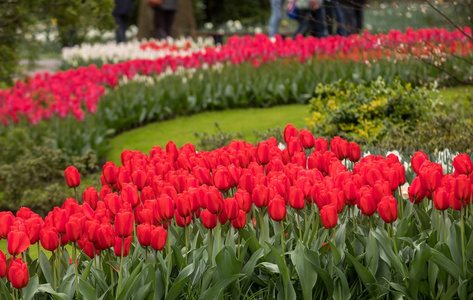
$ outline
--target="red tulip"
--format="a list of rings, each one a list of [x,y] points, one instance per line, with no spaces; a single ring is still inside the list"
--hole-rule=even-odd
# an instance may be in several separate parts
[[[74,166],[70,166],[65,169],[65,176],[67,184],[70,188],[74,188],[79,186],[81,181],[80,179],[80,175],[77,169]]]
[[[27,220],[35,215],[31,209],[27,207],[22,207],[17,211],[16,216],[17,218],[21,218],[22,219]]]
[[[213,229],[217,224],[217,215],[210,212],[210,211],[206,209],[202,211],[200,216],[203,226],[208,229]]]
[[[138,241],[142,246],[146,247],[151,245],[151,232],[153,231],[154,227],[154,226],[147,224],[141,224],[137,226],[137,235]]]
[[[166,146],[166,151],[168,155],[168,156],[172,161],[176,161],[178,157],[179,153],[176,145],[173,141],[169,141]]]
[[[98,194],[95,188],[93,187],[87,187],[83,194],[83,201],[86,203],[94,210],[96,209],[98,200],[99,199]]]
[[[213,180],[215,187],[217,187],[220,191],[224,191],[224,192],[228,191],[231,187],[235,185],[235,182],[230,172],[227,168],[223,166],[219,166],[215,171],[213,174]]]
[[[320,211],[320,216],[323,224],[326,229],[330,229],[335,227],[337,225],[338,221],[338,216],[336,207],[332,205],[326,205],[325,207],[324,205]]]
[[[269,201],[269,188],[261,184],[256,186],[252,193],[252,200],[255,205],[259,208],[265,207],[268,205]]]
[[[322,153],[328,151],[328,141],[326,139],[319,137],[315,142],[315,149],[316,151],[320,151]]]
[[[245,211],[240,209],[238,212],[238,214],[237,218],[233,219],[231,222],[232,226],[237,229],[243,229],[246,225],[246,213]]]
[[[468,176],[473,172],[473,164],[469,155],[465,153],[464,154],[460,154],[455,157],[452,164],[455,169],[455,173],[458,174],[464,174]]]
[[[269,202],[268,208],[268,212],[270,216],[273,220],[278,222],[284,220],[287,214],[286,203],[285,201],[281,196],[277,195]]]
[[[167,231],[162,227],[158,226],[151,231],[151,244],[152,248],[156,251],[160,251],[164,249],[166,243],[167,235]]]
[[[252,202],[250,193],[245,190],[240,190],[239,188],[235,194],[235,198],[237,201],[240,209],[241,209],[248,213],[249,212],[250,212],[252,206]]]
[[[114,252],[117,257],[121,257],[121,256],[125,257],[129,255],[129,252],[132,240],[132,236],[130,236],[125,238],[115,237],[114,250]],[[122,245],[124,246],[123,249],[123,253],[122,250]]]
[[[301,144],[304,149],[310,149],[314,147],[315,145],[315,139],[313,135],[309,130],[305,129],[301,129],[300,132],[300,138]]]
[[[175,210],[175,206],[173,200],[166,194],[162,194],[157,200],[156,210],[155,213],[157,213],[157,218],[160,223],[164,223],[173,218]]]
[[[88,241],[92,242],[93,243],[97,243],[98,241],[97,233],[99,228],[100,228],[100,224],[97,220],[86,221],[85,231]]]
[[[10,231],[8,234],[7,241],[8,241],[7,245],[8,251],[12,256],[16,256],[28,249],[30,245],[30,241],[28,236],[25,232],[19,231]]]
[[[120,213],[120,212],[116,214],[115,219],[115,233],[118,237],[123,238],[131,236],[133,234],[134,226],[134,217],[132,213],[130,212],[126,212]]]
[[[108,249],[114,245],[115,241],[115,235],[113,227],[111,224],[101,224],[97,231],[97,235],[98,245],[101,250],[105,250]]]
[[[419,177],[415,177],[408,189],[408,194],[411,202],[416,203],[416,204],[422,202],[426,195],[426,192],[423,188],[420,181]]]
[[[16,259],[12,259],[8,268],[8,279],[11,283],[13,287],[17,289],[21,289],[27,286],[28,285],[29,277],[28,269],[26,263],[23,262],[22,258],[14,258]]]
[[[59,236],[56,228],[54,227],[45,227],[47,228],[43,228],[40,232],[40,240],[41,246],[45,249],[49,251],[54,251],[58,248],[59,244]]]
[[[221,193],[215,188],[209,188],[209,190],[205,195],[205,200],[206,206],[209,211],[214,214],[220,214],[223,210],[223,197]]]
[[[348,179],[342,187],[344,193],[345,203],[345,204],[349,205],[353,205],[357,198],[357,187],[354,181]]]
[[[122,209],[123,205],[123,201],[121,197],[116,193],[110,193],[105,196],[104,202],[106,206],[107,210],[108,209],[112,216],[114,216]]]
[[[182,217],[186,217],[190,216],[192,212],[191,209],[191,205],[190,201],[189,196],[188,194],[179,194],[176,199],[176,205],[177,213]]]
[[[65,225],[67,222],[69,218],[68,212],[64,209],[58,208],[60,207],[55,207],[53,211],[51,213],[53,226],[57,228],[58,233],[62,235],[66,233],[66,230]]]
[[[137,170],[132,173],[132,179],[134,184],[139,191],[142,191],[146,184],[147,180],[147,175],[145,171],[141,170]]]
[[[416,152],[415,153],[411,160],[411,165],[416,175],[419,175],[419,171],[421,166],[425,161],[429,161],[428,157],[424,152],[420,151]]]
[[[423,188],[427,191],[433,192],[440,184],[443,176],[441,164],[432,163],[427,161],[422,164],[419,170],[419,177]]]
[[[302,146],[300,140],[296,137],[292,137],[287,145],[287,150],[290,157],[291,157],[295,156],[295,154],[303,151]]]
[[[289,143],[289,142],[293,137],[298,138],[299,136],[299,131],[291,124],[287,124],[287,125],[284,130],[284,140],[287,146]]]
[[[7,265],[6,256],[0,249],[0,278],[4,278],[6,276],[7,272]]]
[[[301,189],[298,188],[294,186],[290,186],[288,198],[290,206],[294,209],[298,209],[299,210],[304,208],[305,206],[305,199],[304,194]]]
[[[454,193],[457,200],[462,201],[470,201],[471,195],[471,183],[470,178],[463,174],[455,178],[454,187]]]
[[[176,212],[174,216],[174,220],[175,218],[176,224],[180,227],[185,227],[190,225],[191,223],[192,218],[191,215],[190,215],[186,217],[181,217],[177,211]]]
[[[123,201],[123,202],[127,202],[130,203],[133,208],[134,208],[140,204],[140,200],[137,187],[133,185],[129,184],[127,184],[121,189],[120,194]]]
[[[386,223],[390,223],[394,222],[397,218],[398,212],[397,207],[397,203],[396,199],[392,196],[385,196],[378,204],[378,212],[380,216]]]
[[[256,154],[256,159],[257,163],[261,165],[265,165],[269,163],[270,159],[270,147],[268,143],[266,142],[260,142],[257,146],[255,156]]]
[[[348,157],[351,162],[356,162],[360,160],[361,155],[360,146],[356,143],[354,142],[350,142],[349,145],[349,155]]]
[[[8,234],[11,230],[11,226],[12,226],[15,220],[15,219],[14,215],[10,212],[9,211],[7,212],[0,212],[0,239],[6,238]]]
[[[377,206],[377,204],[371,194],[366,194],[361,197],[358,206],[361,211],[363,215],[367,216],[371,216],[372,215],[376,212]]]
[[[239,180],[239,187],[241,190],[245,190],[250,193],[252,192],[255,186],[255,177],[254,175],[250,173],[242,174]]]
[[[75,215],[71,216],[66,224],[66,234],[69,241],[74,242],[78,241],[82,236],[83,232],[82,225],[82,220],[78,215]]]
[[[27,231],[28,236],[30,240],[30,244],[34,244],[37,243],[40,237],[39,235],[44,223],[41,217],[33,217],[25,221],[25,224]]]
[[[117,182],[118,176],[118,169],[116,165],[112,162],[107,162],[103,167],[103,175],[105,180],[108,184],[113,185]]]
[[[232,220],[236,219],[238,216],[240,208],[239,208],[237,200],[234,199],[236,198],[232,198],[228,197],[230,198],[225,199],[223,203],[224,205],[223,204],[224,209],[223,210],[227,219],[231,221]]]
[[[444,210],[448,209],[450,205],[449,200],[449,194],[445,188],[444,187],[440,187],[434,191],[433,198],[433,203],[437,210]]]

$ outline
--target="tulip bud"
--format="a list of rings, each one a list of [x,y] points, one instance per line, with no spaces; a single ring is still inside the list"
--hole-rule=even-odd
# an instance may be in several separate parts
[[[332,205],[326,205],[325,207],[324,205],[320,211],[320,215],[323,225],[326,229],[330,229],[335,227],[337,225],[338,221],[338,216],[336,207]]]
[[[206,209],[202,211],[200,216],[203,226],[208,229],[213,229],[217,224],[217,215],[210,212],[210,211]]]
[[[114,250],[114,252],[117,257],[121,257],[121,256],[125,257],[129,255],[129,252],[132,240],[132,236],[130,236],[126,238],[115,237]]]
[[[392,196],[385,196],[378,204],[378,212],[380,216],[386,223],[390,223],[394,222],[397,218],[398,212],[397,207],[397,203],[396,199]]]
[[[17,289],[21,289],[27,286],[28,284],[29,278],[29,274],[27,266],[22,260],[22,258],[17,258],[11,260],[8,270],[8,279],[11,283],[13,287]]]
[[[115,219],[115,233],[118,237],[123,238],[131,236],[133,234],[134,226],[134,217],[132,213],[130,212],[126,212],[120,213],[120,212],[116,214]]]
[[[237,218],[233,219],[231,222],[232,226],[237,229],[243,229],[246,225],[246,213],[245,211],[240,209],[238,212],[238,214]]]
[[[8,233],[7,241],[8,241],[7,245],[8,251],[12,256],[16,256],[23,252],[24,251],[29,248],[30,244],[29,236],[25,233],[26,232],[13,230]]]
[[[300,132],[300,138],[301,144],[304,149],[310,149],[314,147],[315,145],[315,139],[311,132],[309,130],[305,129],[301,129]]]
[[[46,227],[40,231],[40,240],[41,246],[45,249],[49,251],[55,251],[59,245],[59,236],[55,227]]]
[[[163,227],[159,226],[158,226],[151,231],[151,244],[152,248],[156,251],[160,251],[164,249],[166,242],[167,236],[167,232]]]
[[[270,216],[273,220],[278,222],[284,220],[286,216],[287,213],[286,204],[284,200],[281,196],[277,195],[269,202],[268,208],[268,212]]]
[[[80,179],[80,175],[77,169],[74,166],[70,166],[65,169],[65,176],[67,184],[70,188],[74,188],[79,186],[81,181]]]
[[[453,163],[452,164],[455,169],[455,173],[458,174],[464,174],[468,176],[469,175],[473,172],[473,164],[469,155],[467,154],[459,154],[453,159]]]

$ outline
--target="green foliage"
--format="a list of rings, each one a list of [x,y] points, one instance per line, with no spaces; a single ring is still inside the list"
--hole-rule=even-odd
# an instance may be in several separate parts
[[[310,102],[310,109],[313,118],[307,120],[309,126],[318,136],[329,137],[337,135],[368,144],[378,143],[385,137],[388,129],[395,127],[401,128],[404,133],[411,133],[421,121],[428,122],[431,117],[431,111],[438,108],[438,93],[433,84],[430,88],[421,87],[414,88],[409,84],[403,84],[397,79],[387,84],[380,76],[376,81],[366,84],[357,85],[340,81],[327,85],[319,84],[315,90],[315,96]]]
[[[237,139],[241,140],[243,137],[241,133],[229,133],[222,131],[217,122],[214,123],[214,124],[218,132],[213,134],[205,133],[207,132],[201,133],[195,133],[195,137],[200,141],[197,143],[198,149],[201,149],[205,151],[210,151],[228,145],[232,140]]]

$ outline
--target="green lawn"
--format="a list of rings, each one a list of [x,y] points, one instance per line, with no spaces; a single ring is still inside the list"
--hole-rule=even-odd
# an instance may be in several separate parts
[[[290,105],[286,106],[280,106],[263,109],[255,108],[205,112],[190,116],[181,117],[167,121],[153,123],[143,127],[123,133],[114,138],[111,142],[112,149],[108,153],[107,159],[120,164],[120,154],[124,149],[137,150],[147,153],[156,145],[164,147],[172,139],[178,147],[182,146],[186,143],[191,143],[196,144],[198,141],[194,134],[196,133],[216,133],[217,129],[213,123],[217,122],[223,131],[231,133],[241,133],[246,141],[251,142],[256,142],[256,137],[252,131],[264,131],[271,128],[279,127],[284,128],[289,122],[298,128],[302,128],[306,127],[306,123],[304,119],[309,116],[308,106],[304,105]]]

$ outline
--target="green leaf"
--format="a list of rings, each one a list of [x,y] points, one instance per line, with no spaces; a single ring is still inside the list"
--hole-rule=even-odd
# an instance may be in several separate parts
[[[50,284],[42,284],[38,287],[38,291],[49,294],[55,296],[56,299],[67,300],[73,299],[72,298],[72,297],[63,293],[59,293],[53,290],[53,289]]]
[[[117,300],[121,300],[130,299],[132,294],[136,291],[138,285],[140,280],[143,276],[147,275],[142,269],[143,261],[141,261],[137,267],[135,267],[133,271],[128,278],[122,288],[122,290],[119,295],[118,294]]]
[[[274,256],[279,269],[282,276],[282,279],[284,287],[284,291],[279,291],[278,298],[284,296],[284,298],[295,299],[296,295],[293,287],[289,277],[289,270],[286,264],[284,256],[280,254],[274,246],[267,242],[266,242]]]
[[[97,292],[95,288],[85,280],[80,280],[79,283],[79,290],[84,299],[97,299]]]
[[[156,268],[155,279],[155,284],[154,295],[153,300],[159,300],[164,299],[164,294],[165,290],[164,279],[161,272],[159,268],[157,270]]]
[[[280,270],[277,264],[266,262],[262,262],[257,266],[261,266],[263,267],[267,270],[272,274],[279,274],[280,272]]]
[[[354,266],[359,278],[360,278],[364,285],[372,292],[373,292],[373,284],[377,283],[376,282],[376,279],[372,273],[364,266],[360,263],[357,259],[347,252],[346,251],[346,255],[348,259],[353,265]]]
[[[426,269],[426,263],[429,259],[431,255],[431,249],[426,243],[422,242],[419,246],[418,244],[416,251],[414,259],[411,264],[410,269],[409,278],[408,283],[409,281],[409,290],[413,298],[416,299],[417,297],[418,290],[421,277],[425,275],[427,271]]]
[[[1,289],[1,293],[0,295],[3,297],[0,297],[1,298],[5,297],[8,300],[13,300],[13,297],[11,293],[10,292],[10,288],[6,286],[4,280],[0,280]]]
[[[430,261],[434,262],[436,264],[442,269],[446,271],[455,278],[457,279],[461,277],[462,275],[462,270],[453,262],[449,259],[442,253],[435,249],[431,249],[431,254]]]
[[[54,284],[54,280],[53,271],[51,267],[50,263],[45,254],[41,250],[40,255],[40,266],[43,274],[47,282],[52,285]]]
[[[69,295],[73,295],[75,292],[75,276],[74,267],[73,265],[69,265],[68,270],[67,268],[66,274],[63,278],[61,283],[58,289],[58,292],[63,293]]]
[[[209,300],[218,299],[221,294],[225,289],[228,286],[238,279],[244,276],[244,274],[234,274],[225,277],[218,281],[218,282],[205,292],[203,293],[199,299],[205,300]]]
[[[334,299],[350,299],[351,296],[350,289],[347,279],[343,271],[338,268],[339,267],[333,266],[334,269],[338,275],[338,279],[337,277],[335,281],[334,294]]]
[[[39,283],[39,279],[37,274],[30,278],[29,279],[28,285],[24,288],[22,289],[23,293],[23,296],[25,300],[29,300],[33,299],[34,295],[38,292]]]
[[[221,278],[234,274],[238,274],[241,269],[242,262],[237,260],[234,249],[233,249],[228,246],[226,246],[217,254],[215,259],[217,266],[218,277]]]
[[[383,250],[384,254],[387,256],[388,260],[386,262],[391,264],[397,271],[400,275],[404,277],[404,269],[399,260],[397,256],[391,248],[392,242],[388,237],[386,231],[381,229],[378,227],[373,233],[374,237],[378,240],[379,244]]]
[[[189,279],[194,270],[194,264],[192,264],[187,266],[179,272],[179,274],[173,283],[167,294],[165,299],[168,300],[172,300],[177,298],[180,294],[185,285]]]
[[[92,261],[88,261],[87,265],[82,274],[81,279],[81,280],[85,281],[89,275],[90,271],[90,267],[91,268],[93,264]]]
[[[245,264],[242,269],[242,272],[245,276],[245,280],[251,278],[252,274],[253,275],[256,264],[263,256],[264,254],[264,250],[265,249],[261,248],[254,252],[250,258]]]
[[[317,279],[317,274],[311,264],[307,264],[305,257],[305,247],[302,243],[298,242],[295,249],[291,255],[291,259],[295,267],[301,285],[303,297],[305,300],[312,299],[312,290],[316,283]]]
[[[148,282],[147,284],[142,287],[141,287],[136,291],[135,289],[135,293],[133,295],[133,299],[136,300],[142,300],[146,298],[151,292],[151,290],[152,282]]]

